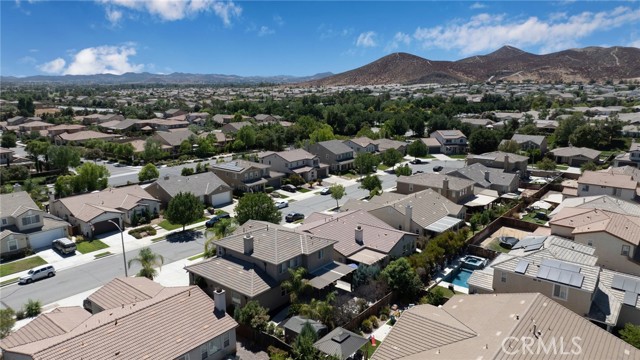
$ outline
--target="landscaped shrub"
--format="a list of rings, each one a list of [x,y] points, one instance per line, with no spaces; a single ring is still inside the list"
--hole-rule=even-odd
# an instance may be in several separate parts
[[[367,319],[371,322],[372,328],[377,328],[379,325],[378,318],[374,315],[372,315]]]
[[[29,317],[35,317],[39,315],[41,311],[41,305],[40,301],[29,299],[27,303],[24,307],[24,311],[26,316]]]
[[[157,230],[150,225],[146,225],[148,226],[141,227],[134,229],[131,230],[127,233],[138,239],[140,239],[145,236],[152,236],[157,234]]]
[[[24,310],[20,309],[21,310],[16,311],[15,316],[16,316],[16,320],[21,320],[26,318],[26,315]]]
[[[361,323],[360,328],[364,333],[368,333],[372,332],[372,324],[370,320],[368,319],[366,319]]]

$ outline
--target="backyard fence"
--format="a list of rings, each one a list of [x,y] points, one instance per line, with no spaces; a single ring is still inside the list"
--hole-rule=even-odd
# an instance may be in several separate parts
[[[366,309],[355,317],[343,325],[341,326],[348,330],[354,331],[358,328],[362,321],[369,318],[372,315],[378,316],[381,309],[386,306],[391,306],[391,304],[395,298],[393,291],[389,293]]]
[[[488,259],[490,263],[492,261],[491,260],[495,259],[499,254],[498,252],[490,249],[487,249],[477,245],[469,245],[467,249],[467,253],[471,255],[477,256]]]
[[[257,331],[249,326],[242,324],[238,324],[240,325],[236,328],[236,332],[239,338],[240,337],[248,340],[254,344],[260,345],[260,347],[264,348],[268,348],[269,346],[273,346],[282,350],[289,352],[291,351],[291,347],[286,343],[278,338],[274,336],[261,331]]]

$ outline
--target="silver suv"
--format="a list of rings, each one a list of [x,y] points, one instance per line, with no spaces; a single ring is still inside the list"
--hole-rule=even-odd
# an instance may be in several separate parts
[[[41,279],[46,278],[53,277],[56,273],[55,268],[51,265],[42,265],[29,270],[28,274],[20,278],[19,283],[22,284],[28,284]]]

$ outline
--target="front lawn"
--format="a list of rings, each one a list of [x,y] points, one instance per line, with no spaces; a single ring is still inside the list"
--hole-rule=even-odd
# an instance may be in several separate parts
[[[306,188],[300,188],[296,191],[303,193],[306,193],[311,191],[310,189]]]
[[[84,241],[77,243],[76,242],[77,251],[83,254],[89,253],[95,251],[108,248],[109,246],[101,241],[96,239],[95,239],[91,241]]]
[[[446,155],[449,157],[453,159],[466,159],[467,155],[465,154],[454,154],[452,155]]]
[[[389,169],[390,167],[387,166],[383,164],[379,164],[377,167],[377,169],[381,171],[385,171]]]
[[[166,219],[161,222],[158,225],[164,229],[170,231],[170,230],[174,230],[179,228],[183,228],[181,224],[173,224]],[[208,219],[204,217],[201,217],[201,218],[189,224],[186,226],[200,222],[206,221]]]
[[[27,258],[0,265],[0,277],[2,277],[19,272],[31,269],[31,268],[42,265],[47,264],[45,260],[38,256]]]
[[[371,340],[368,341],[367,344],[363,345],[361,349],[363,353],[369,354],[366,358],[370,359],[381,343],[382,342],[376,339],[375,342],[375,346],[372,346]]]

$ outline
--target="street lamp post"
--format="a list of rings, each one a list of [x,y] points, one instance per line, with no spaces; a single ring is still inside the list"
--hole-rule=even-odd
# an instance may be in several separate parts
[[[123,229],[115,222],[111,220],[106,220],[109,222],[115,225],[118,229],[120,231],[121,239],[123,253],[124,269],[125,273],[125,277],[128,277],[128,274],[126,256],[124,243],[123,234]]]

